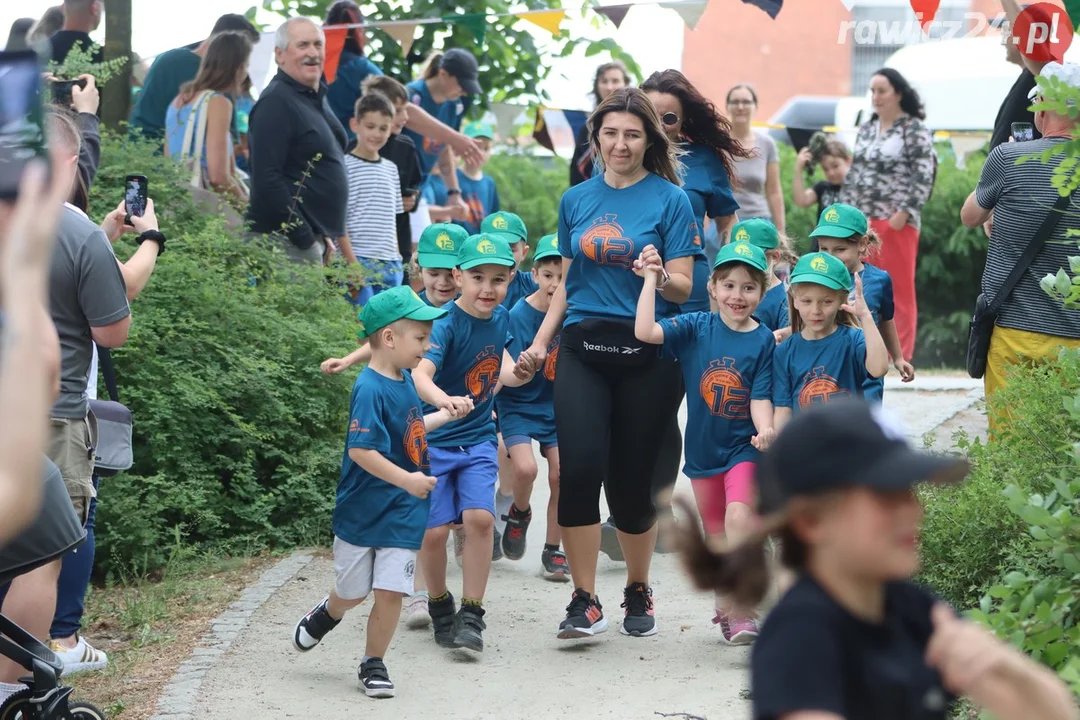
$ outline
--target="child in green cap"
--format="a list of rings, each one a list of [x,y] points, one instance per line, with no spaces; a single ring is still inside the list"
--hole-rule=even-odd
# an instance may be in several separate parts
[[[880,247],[881,239],[870,226],[865,215],[853,206],[838,203],[829,206],[821,214],[818,225],[810,234],[822,251],[840,259],[852,275],[861,278],[866,303],[872,314],[895,366],[904,383],[914,379],[914,367],[903,358],[901,346],[894,319],[894,305],[892,279],[887,272],[864,261],[871,251]],[[869,379],[864,388],[864,397],[868,402],[881,403],[883,398],[884,377]]]
[[[882,378],[888,371],[888,352],[864,298],[861,277],[853,278],[841,260],[827,253],[817,252],[802,256],[791,273],[789,298],[792,335],[777,348],[774,363],[774,386],[775,426],[778,431],[796,413],[805,408],[852,395],[862,396],[864,385],[869,378]],[[854,289],[854,302],[848,299]]]
[[[527,228],[521,217],[511,212],[497,211],[486,217],[482,224],[482,233],[496,234],[503,238],[510,246],[516,261],[515,272],[511,279],[503,305],[508,311],[513,309],[521,299],[536,292],[538,285],[531,273],[516,272],[516,268],[524,261],[529,251]]]
[[[542,576],[549,580],[565,582],[570,580],[569,567],[565,554],[560,550],[561,536],[557,514],[559,490],[559,461],[554,412],[554,380],[559,347],[559,335],[549,344],[542,372],[520,388],[505,388],[497,395],[496,403],[501,436],[512,464],[512,502],[505,512],[506,528],[502,535],[502,551],[506,558],[517,561],[525,555],[527,531],[532,517],[530,499],[538,470],[531,442],[536,439],[547,462],[550,494],[546,511],[547,535],[541,556]],[[562,282],[563,267],[556,234],[539,239],[533,258],[531,275],[540,288],[516,304],[509,314],[512,339],[510,347],[511,356],[519,355],[532,344],[550,306],[552,298]]]
[[[656,322],[655,317],[656,286],[662,266],[659,255],[647,247],[641,258],[649,270],[637,304],[635,335],[641,341],[662,346],[678,360],[688,392],[684,472],[690,479],[707,534],[730,543],[738,542],[753,530],[755,499],[754,473],[760,450],[768,446],[773,436],[773,360],[776,344],[772,331],[757,319],[756,313],[769,285],[769,263],[762,249],[747,242],[732,242],[719,250],[708,285],[709,294],[719,311],[686,313]],[[759,633],[755,614],[734,612],[724,596],[717,594],[713,623],[726,645],[750,645]]]
[[[494,133],[492,126],[486,122],[476,121],[467,124],[463,130],[464,135],[475,140],[481,151],[481,160],[477,164],[463,159],[462,167],[457,169],[457,177],[462,196],[468,208],[468,217],[460,223],[470,235],[482,232],[481,223],[484,218],[500,209],[500,200],[494,179],[484,174],[483,169],[491,155]]]
[[[454,419],[465,419],[473,401],[463,396],[425,414],[410,374],[429,347],[433,321],[445,316],[448,311],[428,306],[408,287],[396,287],[373,296],[360,313],[360,338],[367,338],[372,351],[371,363],[359,374],[352,391],[346,447],[333,517],[335,582],[330,594],[299,620],[294,629],[293,644],[301,652],[311,651],[345,614],[374,591],[374,606],[368,620],[365,652],[358,670],[361,684],[369,697],[394,697],[395,689],[383,660],[398,621],[404,597],[412,593],[416,557],[423,541],[431,501],[429,496],[438,484],[430,469],[426,435]]]
[[[781,279],[775,273],[777,267],[780,263],[790,261],[791,252],[786,249],[789,245],[788,239],[780,235],[776,227],[771,221],[761,218],[755,218],[740,222],[733,226],[731,233],[732,242],[747,242],[763,250],[768,262],[767,276],[769,281],[765,296],[758,307],[756,317],[768,328],[773,331],[776,342],[781,342],[790,335],[790,324],[787,297],[787,289]]]

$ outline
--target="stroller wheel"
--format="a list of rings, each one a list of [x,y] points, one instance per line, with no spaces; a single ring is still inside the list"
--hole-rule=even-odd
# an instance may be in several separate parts
[[[94,706],[87,703],[73,703],[69,705],[69,714],[70,720],[106,720],[105,714],[100,710]]]
[[[24,689],[13,694],[0,705],[0,720],[29,720],[34,717],[34,709],[30,702],[33,692],[31,689]]]

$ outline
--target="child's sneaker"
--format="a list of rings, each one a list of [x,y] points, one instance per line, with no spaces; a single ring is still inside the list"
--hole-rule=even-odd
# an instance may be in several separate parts
[[[465,532],[464,527],[457,527],[453,529],[454,549],[454,556],[456,564],[459,568],[463,567],[463,555],[465,540]]]
[[[373,657],[362,663],[358,669],[359,681],[368,697],[377,698],[390,698],[395,696],[395,686],[389,677],[387,669],[382,658]]]
[[[607,521],[601,525],[601,551],[608,555],[612,561],[620,562],[624,562],[625,560],[618,538],[617,531],[612,518],[609,517]]]
[[[626,635],[638,637],[650,636],[657,633],[651,589],[641,583],[636,583],[624,589],[624,601],[620,606],[625,609],[624,621],[621,627],[621,632]]]
[[[542,563],[542,575],[545,579],[560,582],[566,582],[570,580],[570,570],[565,553],[560,550],[552,550],[545,548],[542,553],[541,559]]]
[[[486,628],[486,624],[483,619],[485,612],[482,606],[471,603],[463,603],[457,615],[457,627],[454,639],[454,647],[463,648],[477,652],[483,652],[484,646],[482,633]]]
[[[713,625],[720,631],[722,642],[727,645],[734,646],[749,645],[753,643],[759,634],[758,624],[755,618],[737,618],[717,611],[716,615],[712,620]]]
[[[431,623],[431,617],[428,610],[428,595],[425,591],[411,595],[405,600],[406,622],[406,626],[411,629],[420,629],[428,627]]]
[[[302,618],[297,624],[294,630],[293,642],[296,649],[302,652],[309,651],[319,644],[325,635],[339,624],[340,620],[333,619],[329,614],[326,607],[329,598],[326,598]]]
[[[428,608],[433,628],[435,642],[441,647],[455,647],[454,643],[456,627],[455,619],[456,611],[453,595],[448,592],[446,599],[441,602],[429,598]]]
[[[588,592],[581,589],[576,589],[573,594],[571,602],[566,609],[566,617],[560,625],[557,638],[564,639],[587,638],[606,631],[608,626],[607,621],[603,614],[602,607],[597,598],[592,597]]]
[[[492,561],[500,560],[504,558],[502,547],[502,536],[498,529],[496,528],[493,533],[493,542]]]
[[[516,561],[521,559],[524,555],[526,550],[526,535],[532,517],[530,508],[523,512],[512,504],[507,514],[502,517],[506,522],[505,531],[502,537],[502,550],[506,558]]]

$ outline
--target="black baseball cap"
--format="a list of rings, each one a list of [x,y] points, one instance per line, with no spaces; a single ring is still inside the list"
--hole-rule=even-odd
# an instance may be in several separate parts
[[[761,458],[757,473],[761,513],[765,515],[779,511],[794,497],[818,495],[834,490],[851,487],[862,487],[883,492],[904,490],[924,482],[944,484],[962,481],[969,471],[968,460],[955,456],[930,454],[917,451],[909,443],[901,427],[881,406],[871,405],[860,399],[840,399],[802,411],[785,426]]]
[[[469,95],[480,95],[482,91],[478,81],[478,63],[473,54],[461,48],[453,48],[445,52],[440,62],[439,68],[444,70],[455,78],[464,91]]]

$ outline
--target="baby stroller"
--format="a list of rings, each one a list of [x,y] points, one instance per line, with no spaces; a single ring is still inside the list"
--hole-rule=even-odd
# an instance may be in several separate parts
[[[24,667],[29,675],[19,680],[29,687],[14,694],[0,705],[0,720],[105,720],[105,714],[90,704],[71,702],[72,688],[63,686],[60,681],[63,670],[63,663],[50,649],[5,616],[0,613],[0,654]],[[5,587],[15,578],[49,563],[76,548],[85,538],[85,533],[75,512],[59,471],[54,464],[46,460],[45,496],[41,512],[35,522],[5,547],[0,548],[0,588]]]

